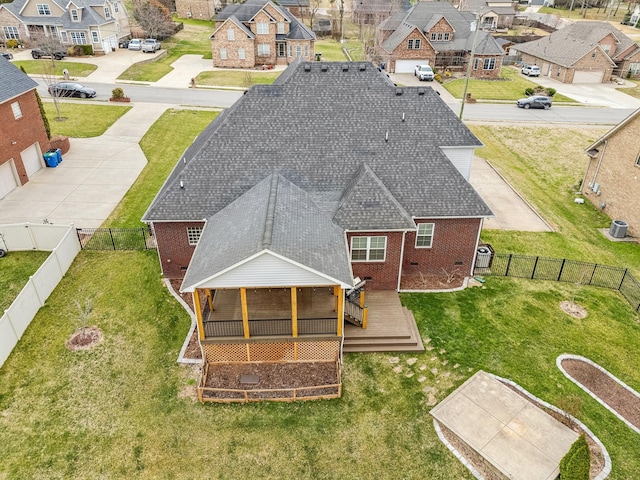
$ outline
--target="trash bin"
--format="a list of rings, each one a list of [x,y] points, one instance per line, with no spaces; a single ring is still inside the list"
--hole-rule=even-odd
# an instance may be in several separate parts
[[[624,238],[627,233],[628,225],[625,221],[619,220],[613,220],[611,224],[609,234],[614,238]]]
[[[45,163],[47,167],[56,168],[59,163],[59,158],[57,153],[55,149],[51,149],[43,154],[43,156]]]
[[[477,249],[476,268],[489,268],[490,266],[492,254],[491,250],[487,247],[482,246]]]

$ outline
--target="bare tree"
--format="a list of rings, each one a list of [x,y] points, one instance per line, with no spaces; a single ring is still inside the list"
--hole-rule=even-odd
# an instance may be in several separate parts
[[[148,37],[164,39],[174,33],[175,27],[172,21],[170,12],[166,7],[157,0],[133,0],[133,16]]]
[[[330,0],[331,5],[337,4],[338,7],[339,25],[340,42],[342,43],[344,40],[344,22],[343,24],[344,16],[344,12],[345,0]]]
[[[313,31],[314,25],[313,26],[314,19],[321,5],[322,0],[310,0],[309,3],[309,9],[308,7],[310,27]]]

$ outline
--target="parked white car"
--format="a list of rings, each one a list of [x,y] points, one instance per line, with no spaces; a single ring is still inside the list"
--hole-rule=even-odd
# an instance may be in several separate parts
[[[533,76],[537,77],[540,76],[540,69],[541,68],[536,65],[524,65],[521,70],[521,73],[530,77]]]
[[[149,38],[142,41],[142,52],[148,52],[152,53],[157,51],[161,49],[161,44],[155,39]]]
[[[141,50],[142,46],[142,40],[140,39],[133,39],[129,41],[128,46],[127,48],[130,50]]]

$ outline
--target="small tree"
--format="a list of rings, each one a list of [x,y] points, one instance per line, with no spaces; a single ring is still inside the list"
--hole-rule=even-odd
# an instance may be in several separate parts
[[[563,480],[589,480],[590,458],[589,449],[584,432],[582,433],[578,439],[571,447],[567,454],[563,458],[560,463],[559,469],[560,471],[560,478]]]

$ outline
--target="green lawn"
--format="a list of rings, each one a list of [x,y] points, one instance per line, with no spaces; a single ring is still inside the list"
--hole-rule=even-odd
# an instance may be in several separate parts
[[[4,312],[10,305],[28,281],[30,276],[35,273],[51,252],[37,251],[17,251],[15,252],[8,252],[6,256],[0,259],[0,312]]]
[[[364,56],[362,44],[360,42],[353,40],[347,40],[345,43],[341,44],[337,41],[332,39],[323,39],[315,42],[314,49],[315,53],[322,53],[321,59],[324,61],[346,61],[347,59],[343,51],[343,48],[349,50],[351,56],[354,61],[363,60]]]
[[[140,219],[178,160],[180,156],[202,130],[217,116],[218,112],[208,111],[184,110],[167,110],[154,124],[145,135],[140,143],[141,147],[147,158],[148,164],[119,204],[105,221],[103,227],[137,227],[141,225]]]
[[[86,77],[98,68],[96,65],[92,64],[69,61],[55,61],[53,67],[50,59],[42,59],[38,60],[28,60],[12,61],[18,68],[23,67],[28,74],[35,75],[49,75],[61,77],[63,76],[62,70],[66,68],[68,70],[71,77]]]
[[[168,39],[162,41],[162,49],[167,49],[167,55],[151,62],[134,64],[119,76],[117,79],[153,82],[157,81],[174,69],[170,65],[183,55],[188,54],[192,54],[203,55],[204,58],[211,59],[211,49],[209,37],[213,31],[213,22],[189,21],[185,23],[184,29]]]
[[[346,354],[343,372],[344,396],[337,400],[291,404],[203,405],[191,399],[195,376],[192,370],[174,363],[189,325],[189,318],[161,283],[156,252],[82,252],[0,371],[0,428],[3,444],[0,475],[6,478],[98,478],[187,479],[208,477],[225,479],[290,477],[303,479],[420,478],[443,480],[472,478],[437,439],[429,415],[429,395],[422,390],[431,386],[432,401],[439,401],[480,368],[512,379],[543,399],[569,408],[604,441],[613,459],[613,480],[640,476],[640,459],[637,454],[637,435],[561,375],[554,365],[556,355],[567,352],[585,355],[600,363],[631,386],[640,390],[640,376],[634,353],[640,350],[640,333],[636,316],[614,292],[573,285],[489,278],[485,287],[449,294],[404,294],[403,301],[415,312],[422,336],[431,340],[425,353],[399,355],[402,372],[394,373],[389,354]],[[71,353],[63,342],[82,324],[99,326],[105,340],[92,351]],[[559,301],[573,298],[589,311],[588,318],[576,321],[559,310]],[[83,304],[89,298],[94,309],[85,323],[75,303]]]
[[[573,11],[566,8],[543,7],[537,12],[541,14],[549,14],[576,20],[596,20],[613,22],[619,24],[624,18],[625,14],[630,7],[633,11],[633,4],[629,7],[623,2],[618,2],[614,4],[614,8],[610,9],[604,8],[587,8],[584,12],[581,8],[582,2],[575,2]]]
[[[525,97],[525,92],[526,88],[535,88],[536,83],[520,74],[518,69],[509,66],[501,68],[501,81],[493,80],[485,80],[469,79],[468,91],[474,99],[489,100],[499,100],[506,101],[515,100]],[[465,78],[444,83],[443,85],[455,98],[462,98],[464,90]],[[557,93],[553,96],[554,102],[575,102],[575,100]]]
[[[633,85],[632,87],[624,88],[618,88],[617,90],[631,96],[638,98],[640,98],[640,81],[636,80],[630,80]]]
[[[276,72],[259,70],[249,71],[225,70],[217,70],[215,71],[208,71],[200,73],[196,78],[197,85],[204,85],[230,87],[243,87],[247,88],[256,84],[270,84],[274,82],[276,78],[280,75],[281,71]]]
[[[94,137],[101,135],[114,123],[132,107],[129,106],[107,105],[81,104],[70,101],[59,101],[60,114],[63,120],[59,120],[57,111],[53,102],[45,101],[43,105],[51,127],[51,135],[61,135],[78,138]]]

